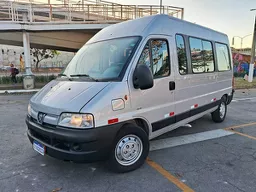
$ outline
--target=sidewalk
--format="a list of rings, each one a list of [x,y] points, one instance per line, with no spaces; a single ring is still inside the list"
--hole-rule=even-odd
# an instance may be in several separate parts
[[[35,85],[35,89],[26,90],[24,89],[23,88],[22,84],[10,85],[12,84],[4,85],[0,85],[0,94],[10,94],[27,93],[34,93],[39,91],[45,84],[46,83],[38,83]]]
[[[41,89],[31,89],[29,90],[22,89],[18,90],[0,90],[0,94],[17,94],[22,93],[20,94],[27,93],[35,93],[39,91]]]
[[[23,87],[22,83],[19,83],[14,85],[10,84],[0,84],[0,90],[14,90],[23,89]],[[46,83],[36,83],[35,86],[35,88],[39,89],[43,87]]]
[[[256,97],[256,89],[254,88],[250,89],[239,89],[235,90],[234,98],[238,98],[251,97]]]

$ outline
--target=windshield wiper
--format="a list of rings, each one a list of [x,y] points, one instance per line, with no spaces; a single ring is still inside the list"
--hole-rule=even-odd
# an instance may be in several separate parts
[[[58,74],[59,77],[64,76],[68,76],[65,74]]]
[[[73,80],[65,74],[58,74],[58,77],[64,77],[62,76],[66,77],[71,81]]]
[[[92,80],[98,82],[98,79],[96,79],[86,74],[73,74],[75,75],[70,75],[70,77],[87,77]]]

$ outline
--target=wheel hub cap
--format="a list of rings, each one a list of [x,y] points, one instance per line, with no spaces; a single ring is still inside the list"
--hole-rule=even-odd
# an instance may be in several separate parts
[[[115,151],[115,157],[118,162],[122,165],[127,166],[134,164],[140,157],[142,153],[143,149],[143,147],[141,139],[135,135],[128,135],[124,137],[117,143],[117,145]]]
[[[224,118],[226,111],[225,103],[223,101],[220,106],[220,117],[223,118]]]

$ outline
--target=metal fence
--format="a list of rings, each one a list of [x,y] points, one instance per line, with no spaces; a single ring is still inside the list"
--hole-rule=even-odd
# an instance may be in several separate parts
[[[129,20],[151,15],[153,15],[161,13],[170,15],[178,18],[183,19],[184,12],[183,8],[168,6],[146,5],[122,5],[105,1],[100,3],[96,3],[93,1],[83,0],[78,3],[60,4],[44,4],[40,2],[34,2],[23,0],[9,2],[11,1],[0,1],[0,21],[8,21],[19,22],[24,21],[24,15],[26,15],[26,21],[29,22],[102,22],[100,23],[108,22]]]

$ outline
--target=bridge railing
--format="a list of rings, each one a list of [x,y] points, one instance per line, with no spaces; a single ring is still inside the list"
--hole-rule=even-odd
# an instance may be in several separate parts
[[[19,22],[24,21],[24,15],[27,22],[102,22],[100,23],[109,22],[117,22],[127,20],[134,19],[146,16],[153,15],[161,13],[166,14],[183,19],[184,12],[183,8],[168,6],[144,5],[122,5],[108,2],[96,4],[89,1],[81,3],[71,4],[34,4],[27,2],[20,2],[0,1],[0,21],[6,20],[8,21]]]

